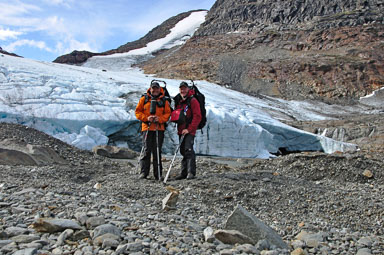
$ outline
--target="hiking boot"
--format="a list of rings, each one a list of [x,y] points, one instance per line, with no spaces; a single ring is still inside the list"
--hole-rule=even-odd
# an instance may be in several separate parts
[[[175,180],[179,180],[186,179],[186,176],[184,176],[180,175],[176,177]]]
[[[195,179],[195,175],[194,175],[190,173],[189,173],[187,177],[188,181],[189,180]]]
[[[139,179],[146,179],[147,177],[148,176],[144,174],[146,173],[141,173],[139,177]]]

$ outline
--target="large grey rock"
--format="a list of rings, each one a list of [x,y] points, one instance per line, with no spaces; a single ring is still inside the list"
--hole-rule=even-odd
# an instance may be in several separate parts
[[[9,227],[5,229],[5,233],[10,237],[11,237],[15,236],[29,233],[29,229],[18,227]]]
[[[24,249],[14,252],[13,255],[33,255],[37,254],[37,252],[38,250],[34,248],[26,248],[28,249]]]
[[[53,233],[63,231],[67,229],[79,230],[83,228],[76,222],[72,220],[62,219],[52,219],[38,218],[32,225],[35,230],[39,232],[44,232]]]
[[[51,148],[43,146],[27,144],[22,142],[10,140],[0,141],[0,164],[11,165],[47,165],[55,163],[56,164],[67,164],[67,162],[62,158]]]
[[[13,242],[12,240],[0,240],[0,248],[1,248]]]
[[[362,248],[361,250],[360,248],[356,254],[357,255],[372,255],[371,250],[367,248]]]
[[[265,224],[253,215],[247,211],[239,204],[229,217],[225,225],[225,229],[232,230],[237,230],[253,239],[254,243],[256,243],[260,240],[264,239],[268,240],[271,244],[275,245],[279,248],[284,249],[288,249],[288,246],[276,232],[275,230]]]
[[[138,153],[134,151],[127,148],[113,146],[105,145],[99,145],[101,146],[96,146],[92,149],[95,154],[106,157],[120,159],[133,159],[137,157]]]
[[[30,243],[32,242],[40,239],[39,236],[35,235],[17,235],[19,236],[15,236],[11,238],[11,240],[19,244],[22,243]]]

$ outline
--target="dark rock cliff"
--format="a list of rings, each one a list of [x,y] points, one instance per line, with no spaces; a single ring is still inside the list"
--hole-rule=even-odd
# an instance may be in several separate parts
[[[209,12],[206,20],[192,38],[182,47],[176,51],[165,52],[140,66],[148,73],[154,73],[161,77],[203,79],[225,85],[237,90],[255,95],[264,94],[289,99],[316,99],[328,102],[353,103],[360,97],[368,94],[384,86],[384,1],[380,0],[365,1],[347,0],[286,0],[282,1],[260,0],[217,0]]]
[[[384,1],[380,0],[297,0],[279,0],[275,1],[267,0],[238,0],[234,1],[218,0],[213,6],[207,16],[206,21],[201,28],[196,34],[197,36],[223,34],[238,31],[258,31],[268,29],[278,30],[287,29],[326,29],[347,26],[354,26],[377,22],[382,23],[383,19]]]
[[[22,57],[13,53],[10,53],[4,50],[0,47],[0,53],[3,54],[4,54],[17,57]]]

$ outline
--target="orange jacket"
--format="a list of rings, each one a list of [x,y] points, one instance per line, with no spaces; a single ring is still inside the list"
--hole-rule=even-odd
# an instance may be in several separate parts
[[[164,95],[164,91],[162,87],[160,93],[160,94],[156,101],[158,102],[160,101],[165,103],[163,108],[158,106],[157,105],[155,115],[159,118],[159,122],[157,123],[152,123],[149,130],[152,131],[158,130],[163,131],[165,130],[165,123],[169,120],[171,113],[171,109],[168,101],[163,99]],[[150,93],[150,89],[148,89],[147,92],[148,101],[144,104],[145,100],[145,96],[141,97],[135,111],[136,118],[141,121],[142,121],[142,131],[144,131],[148,130],[148,118],[151,114],[150,113],[150,109],[151,99],[152,97]]]

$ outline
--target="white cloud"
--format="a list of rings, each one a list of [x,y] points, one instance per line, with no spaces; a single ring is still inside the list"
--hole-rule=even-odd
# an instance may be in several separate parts
[[[45,42],[41,41],[29,40],[25,40],[25,39],[23,40],[19,40],[12,43],[4,47],[4,49],[10,52],[14,52],[17,47],[25,46],[25,45],[38,48],[49,52],[53,52],[53,50],[47,46]]]
[[[67,54],[75,50],[79,50],[80,51],[84,50],[86,51],[97,52],[97,49],[89,45],[89,43],[84,42],[80,42],[72,38],[73,39],[67,39],[64,41],[57,42],[55,47],[54,52],[59,55]]]
[[[60,52],[57,53],[62,54],[66,54],[71,52],[75,50],[79,50],[80,51],[84,50],[89,51],[97,51],[91,47],[88,43],[80,42],[74,39],[71,39],[64,44],[67,45],[67,47]],[[61,48],[63,48],[62,46]],[[59,47],[58,49],[60,49]]]
[[[83,0],[79,1],[71,0],[0,0],[0,40],[11,39],[19,41],[9,44],[12,49],[26,45],[43,49],[55,54],[65,54],[75,50],[89,50],[95,52],[107,50],[139,38],[168,18],[179,13],[189,5],[195,6],[196,2],[189,0],[167,0],[149,1],[115,0],[111,1],[97,0]],[[105,44],[114,45],[104,50]],[[164,8],[171,5],[173,8]],[[112,39],[116,43],[111,43]],[[41,41],[45,41],[44,46]]]
[[[80,42],[74,39],[68,39],[65,41],[56,43],[56,47],[55,48],[51,48],[47,46],[47,45],[44,41],[26,40],[19,40],[12,43],[3,47],[4,50],[11,52],[15,52],[18,47],[27,46],[33,47],[52,53],[59,54],[57,55],[67,54],[75,50],[84,50],[96,52],[97,51],[96,49],[91,47],[88,43],[84,42]]]
[[[0,40],[14,39],[18,38],[16,37],[22,34],[22,32],[14,31],[9,30],[11,29],[1,29],[0,27]]]
[[[24,3],[20,1],[16,0],[9,0],[11,1],[7,1],[7,3],[4,2],[0,2],[0,15],[5,17],[15,15],[25,14],[30,12],[31,11],[36,11],[41,10],[38,6]]]
[[[38,18],[31,17],[27,17],[29,13],[37,11],[41,11],[41,9],[37,6],[23,3],[19,1],[6,1],[8,3],[0,2],[0,24],[4,25],[15,26],[29,26],[38,23]]]
[[[56,6],[63,6],[67,8],[70,8],[72,3],[75,1],[73,0],[43,0],[41,1],[45,3],[46,4]]]

